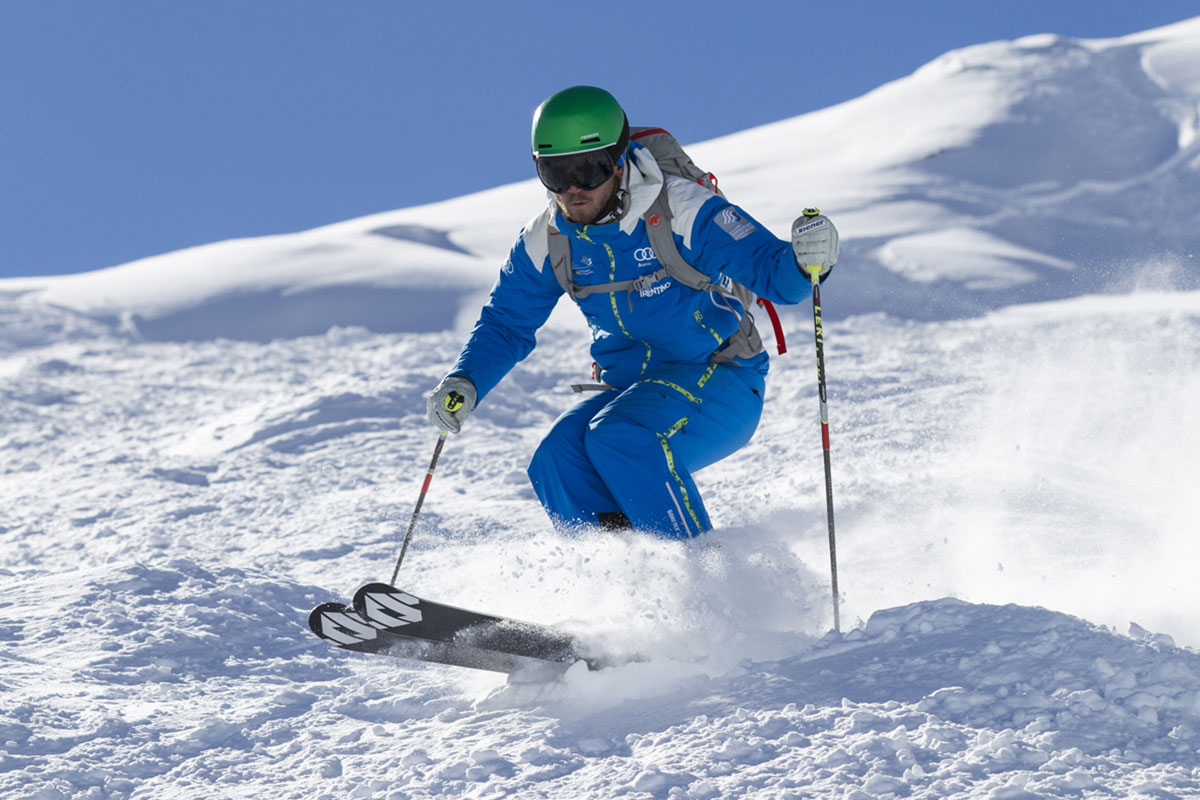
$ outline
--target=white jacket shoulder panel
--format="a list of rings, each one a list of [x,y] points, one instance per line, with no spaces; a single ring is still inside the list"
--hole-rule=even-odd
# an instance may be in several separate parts
[[[691,239],[696,218],[704,204],[718,195],[703,185],[679,176],[667,176],[668,201],[672,214],[672,231],[682,237],[684,246],[690,249],[692,245]]]
[[[535,268],[540,271],[544,270],[549,253],[549,235],[550,221],[554,212],[553,208],[547,208],[530,220],[523,229],[522,237],[526,253]]]

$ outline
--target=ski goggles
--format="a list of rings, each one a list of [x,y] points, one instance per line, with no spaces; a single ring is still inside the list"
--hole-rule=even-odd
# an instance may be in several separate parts
[[[561,155],[546,155],[534,157],[538,176],[545,187],[555,194],[563,193],[573,186],[582,190],[594,190],[610,179],[623,159],[617,145],[600,149]]]

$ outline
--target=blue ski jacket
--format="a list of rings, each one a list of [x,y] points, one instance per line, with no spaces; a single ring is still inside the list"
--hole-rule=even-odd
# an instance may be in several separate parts
[[[548,230],[550,223],[570,238],[573,281],[580,286],[625,281],[655,272],[660,266],[648,239],[643,218],[666,180],[674,237],[683,259],[715,281],[734,280],[775,303],[794,304],[806,297],[812,280],[796,266],[790,243],[775,236],[741,209],[701,185],[676,176],[665,176],[649,151],[634,142],[631,146],[626,172],[629,209],[619,222],[593,226],[569,222],[550,199],[550,206],[522,229],[472,332],[450,373],[471,378],[481,400],[536,345],[535,332],[544,324],[563,292],[548,258]],[[592,356],[599,368],[601,380],[616,388],[626,388],[661,367],[677,364],[703,365],[739,327],[741,316],[748,312],[737,299],[718,291],[697,291],[668,277],[638,293],[622,291],[593,294],[579,299],[579,306],[593,333]],[[732,362],[756,373],[760,386],[768,371],[767,353]]]

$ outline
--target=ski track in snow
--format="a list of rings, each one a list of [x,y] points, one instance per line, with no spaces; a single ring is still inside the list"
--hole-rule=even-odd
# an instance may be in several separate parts
[[[454,351],[458,334],[376,335],[357,328],[275,343],[140,343],[104,336],[20,350],[7,359],[3,392],[3,577],[0,794],[6,797],[500,797],[1183,797],[1200,795],[1200,628],[1191,612],[1200,602],[1185,553],[1199,508],[1189,492],[1197,430],[1181,425],[1200,386],[1200,295],[1164,292],[1013,308],[974,320],[926,324],[860,316],[827,329],[846,633],[830,633],[824,506],[812,368],[805,349],[774,360],[767,414],[755,442],[702,480],[719,530],[695,543],[552,532],[525,483],[523,464],[587,360],[578,336],[551,336],[447,446],[399,582],[438,600],[568,627],[615,650],[646,653],[652,660],[590,674],[580,665],[552,684],[346,654],[315,640],[304,626],[307,608],[389,572],[436,435],[421,419],[421,396],[440,374],[428,353]]]

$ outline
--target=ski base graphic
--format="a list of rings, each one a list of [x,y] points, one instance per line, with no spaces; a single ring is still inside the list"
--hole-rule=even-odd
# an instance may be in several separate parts
[[[603,666],[602,660],[581,654],[579,642],[571,635],[557,629],[467,610],[430,601],[383,583],[370,583],[355,592],[353,605],[332,602],[319,605],[310,612],[309,625],[315,634],[342,649],[507,673],[522,669],[551,668],[561,671],[583,659],[592,670]]]

